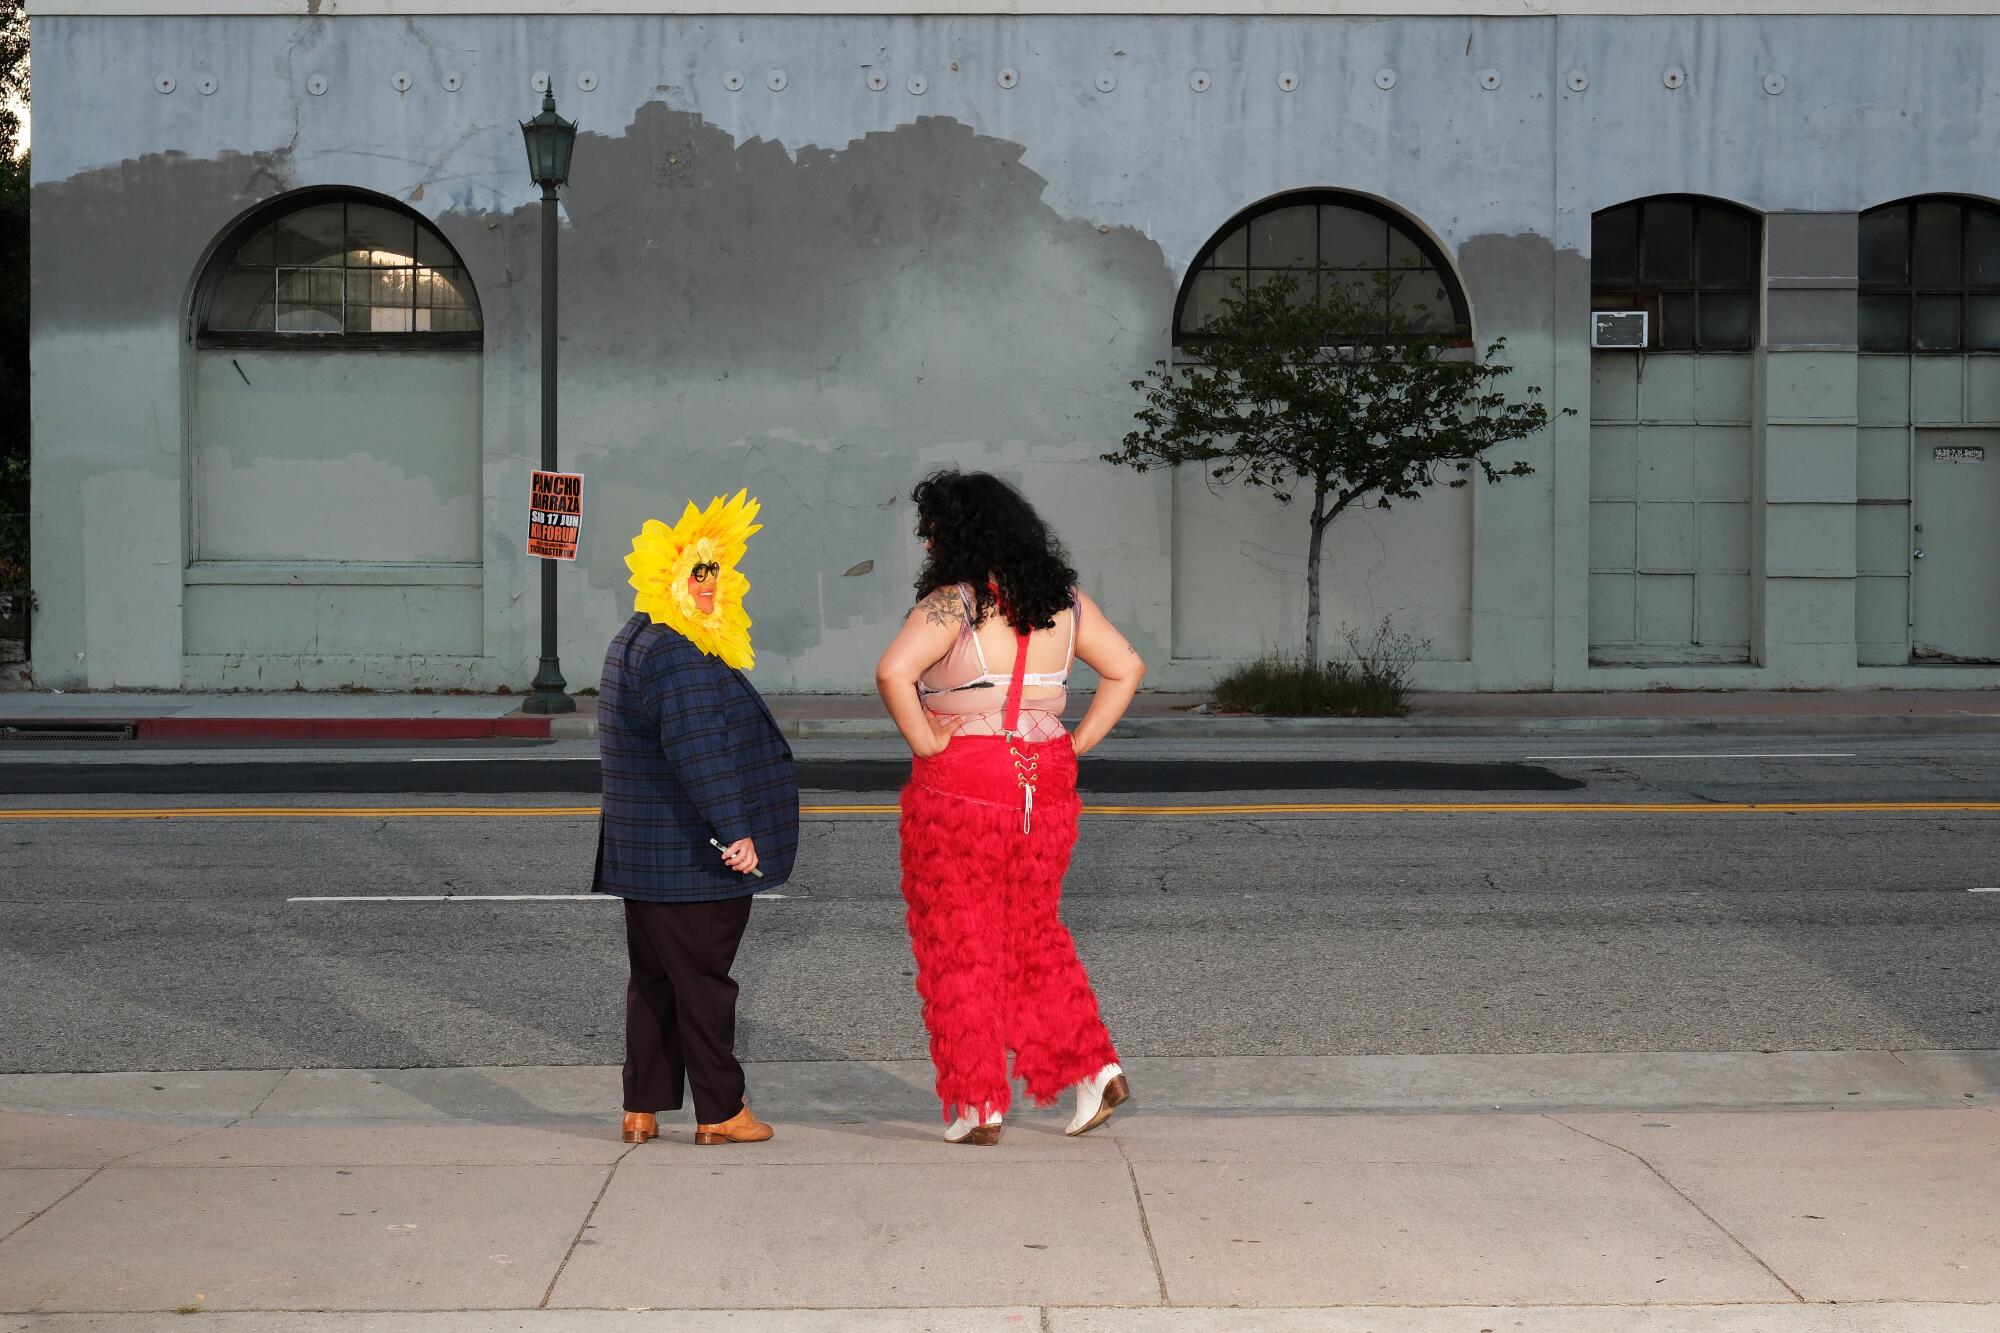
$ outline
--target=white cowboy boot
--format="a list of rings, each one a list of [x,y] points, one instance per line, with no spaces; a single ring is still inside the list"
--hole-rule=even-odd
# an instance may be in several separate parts
[[[1075,1115],[1066,1132],[1069,1136],[1076,1136],[1089,1132],[1108,1120],[1117,1107],[1129,1100],[1131,1093],[1128,1081],[1119,1065],[1113,1062],[1077,1085],[1077,1106]]]
[[[975,1116],[962,1114],[945,1130],[945,1141],[955,1144],[963,1143],[975,1146],[994,1146],[999,1142],[1002,1125],[1002,1114],[996,1111],[990,1113],[982,1120]]]

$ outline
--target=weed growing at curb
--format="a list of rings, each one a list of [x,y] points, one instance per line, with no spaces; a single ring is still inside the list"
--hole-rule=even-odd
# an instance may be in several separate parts
[[[1403,717],[1409,715],[1410,671],[1431,644],[1400,631],[1386,615],[1367,635],[1353,626],[1341,626],[1346,656],[1324,664],[1276,653],[1232,670],[1216,684],[1212,708],[1219,713],[1246,713],[1274,716],[1343,717]]]

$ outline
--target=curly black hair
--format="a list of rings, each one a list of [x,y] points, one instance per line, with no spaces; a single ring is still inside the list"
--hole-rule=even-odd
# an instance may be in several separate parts
[[[1057,613],[1070,607],[1077,577],[1064,546],[1027,500],[1011,486],[991,474],[944,469],[924,478],[911,493],[918,510],[917,536],[933,545],[915,586],[919,601],[941,589],[967,583],[975,590],[977,619],[982,621],[997,602],[989,582],[998,581],[1001,605],[1017,633],[1053,628]]]

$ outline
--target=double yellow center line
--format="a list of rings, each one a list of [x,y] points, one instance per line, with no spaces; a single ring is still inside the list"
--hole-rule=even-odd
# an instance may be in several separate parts
[[[1196,804],[1085,804],[1084,814],[1098,816],[1218,818],[1259,815],[1546,814],[1751,814],[2000,813],[2000,801],[1824,802],[1378,802]],[[523,818],[586,818],[598,815],[598,806],[411,806],[360,807],[254,806],[0,809],[0,821],[34,821]],[[890,816],[899,813],[896,804],[803,804],[800,812],[807,817]]]

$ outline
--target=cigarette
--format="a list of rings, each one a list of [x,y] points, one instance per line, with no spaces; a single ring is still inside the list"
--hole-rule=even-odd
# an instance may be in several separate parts
[[[719,851],[726,851],[727,849],[717,840],[712,837],[709,840],[711,845]],[[765,877],[763,873],[760,869],[753,868],[749,873],[755,877],[761,879]]]

